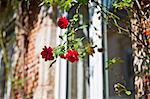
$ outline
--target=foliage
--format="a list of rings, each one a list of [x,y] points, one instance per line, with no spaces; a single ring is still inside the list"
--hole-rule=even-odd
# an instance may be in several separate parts
[[[123,92],[127,95],[129,95],[127,96],[131,95],[131,91],[127,90],[125,86],[119,83],[117,83],[114,85],[115,91],[115,93],[120,96],[121,96],[122,91]]]
[[[43,4],[44,3],[48,6],[53,6],[57,5],[59,9],[66,9],[64,10],[69,11],[71,7],[72,7],[76,4],[78,3],[81,4],[87,4],[89,0],[75,0],[77,1],[73,0],[45,0],[41,3]]]
[[[108,66],[106,69],[108,69],[112,68],[112,65],[122,63],[124,61],[119,58],[111,58],[113,59],[109,59],[107,62]]]
[[[122,9],[131,8],[133,5],[133,0],[116,0],[113,5],[116,9],[119,8],[117,9]]]
[[[94,49],[92,48],[94,48],[92,44],[88,43],[87,44],[83,46],[83,42],[82,42],[84,39],[84,37],[77,37],[78,33],[78,31],[84,29],[85,27],[86,29],[88,25],[83,25],[85,24],[81,25],[79,23],[79,19],[78,14],[74,14],[72,18],[72,19],[69,20],[69,24],[66,18],[60,17],[58,21],[58,26],[62,29],[66,29],[66,32],[62,33],[59,37],[62,41],[62,43],[57,46],[58,47],[53,48],[53,55],[54,59],[51,65],[50,64],[50,68],[55,61],[56,63],[56,60],[59,56],[64,59],[67,59],[72,62],[78,61],[78,55],[80,58],[84,58],[87,55],[93,55],[94,51]],[[41,54],[43,58],[45,57],[43,53],[43,50]],[[47,57],[52,57],[51,55],[47,53]],[[67,38],[67,39],[64,38],[68,37]]]

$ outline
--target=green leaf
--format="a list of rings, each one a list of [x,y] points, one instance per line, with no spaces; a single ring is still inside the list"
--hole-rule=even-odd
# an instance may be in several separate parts
[[[71,2],[72,4],[73,0],[65,0],[64,2],[64,0],[61,2],[58,0],[59,6],[59,8],[64,9],[67,11],[69,11],[71,7]]]
[[[119,58],[114,58],[110,59],[107,61],[108,67],[104,68],[107,69],[111,68],[113,64],[118,64],[123,62],[124,61]]]
[[[76,42],[80,42],[85,38],[83,37],[84,38],[79,38],[75,39]]]
[[[84,58],[86,55],[86,50],[84,49],[79,49],[78,51],[80,55],[79,56],[80,58]]]
[[[143,71],[146,73],[150,73],[150,70],[148,69]]]
[[[119,63],[124,62],[119,58],[112,58],[114,59],[110,59],[107,61],[108,65],[116,64]]]
[[[114,8],[123,9],[124,8],[128,8],[132,6],[133,4],[133,0],[124,0],[122,1],[116,0],[113,5]]]
[[[83,29],[88,27],[88,25],[83,25],[75,29],[75,31],[78,30]]]
[[[88,4],[88,1],[90,0],[78,0],[78,2],[84,4]]]
[[[74,44],[73,47],[74,45],[74,49],[75,49],[79,48],[79,44]]]
[[[78,20],[78,14],[75,14],[73,17],[73,21],[77,22]]]
[[[131,96],[131,91],[125,91],[125,94],[129,96],[130,94]]]
[[[59,46],[55,48],[53,52],[54,52],[54,55],[52,55],[56,58],[59,56],[57,55],[63,54],[65,52],[65,48],[64,45],[59,45]]]

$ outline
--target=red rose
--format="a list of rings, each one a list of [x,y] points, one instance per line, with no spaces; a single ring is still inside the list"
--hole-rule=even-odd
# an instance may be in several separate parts
[[[66,29],[68,25],[68,19],[65,17],[60,17],[58,21],[58,26],[62,29]]]
[[[42,58],[45,58],[45,61],[49,60],[53,60],[54,59],[52,51],[54,50],[50,47],[48,48],[45,46],[43,49],[42,53],[41,51]]]
[[[77,51],[75,50],[68,50],[66,55],[66,59],[72,62],[78,61],[79,60],[78,57],[79,55]]]
[[[61,54],[60,57],[66,59],[66,56],[63,54]]]

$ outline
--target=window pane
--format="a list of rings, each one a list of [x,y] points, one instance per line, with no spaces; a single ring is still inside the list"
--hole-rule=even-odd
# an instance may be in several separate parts
[[[109,22],[108,25],[108,37],[107,35],[108,43],[108,59],[118,58],[122,60],[121,61],[120,63],[109,66],[108,72],[109,78],[108,76],[109,82],[109,93],[110,99],[133,99],[133,96],[128,96],[123,93],[122,92],[121,97],[119,97],[115,95],[114,86],[116,83],[120,83],[124,85],[129,90],[133,92],[134,87],[133,80],[134,76],[133,74],[132,57],[131,43],[130,39],[127,34],[128,33],[124,34],[122,31],[123,34],[119,34],[117,29],[114,25]]]

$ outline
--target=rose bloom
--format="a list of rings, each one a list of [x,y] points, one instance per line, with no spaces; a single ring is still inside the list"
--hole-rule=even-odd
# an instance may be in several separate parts
[[[66,29],[68,25],[68,19],[65,17],[60,17],[58,21],[58,26],[62,29]]]
[[[41,53],[43,59],[44,57],[45,61],[49,60],[53,60],[54,59],[52,51],[54,50],[50,47],[48,48],[45,46],[43,49],[43,51]]]
[[[66,55],[66,59],[72,62],[76,62],[75,61],[77,62],[79,60],[78,56],[79,56],[78,52],[75,50],[68,50]]]
[[[66,55],[62,54],[61,53],[60,57],[66,59]]]

